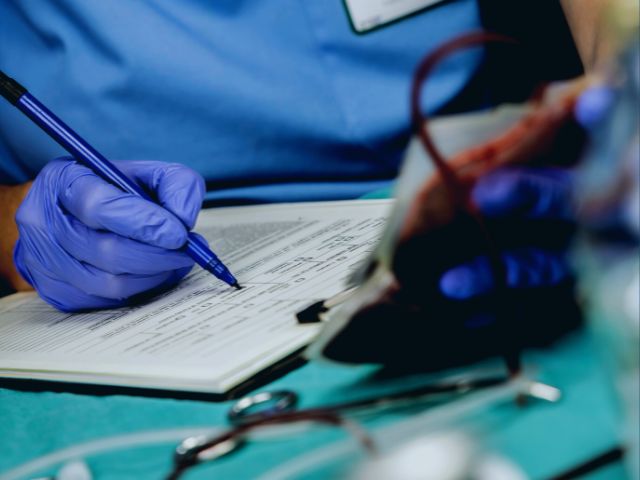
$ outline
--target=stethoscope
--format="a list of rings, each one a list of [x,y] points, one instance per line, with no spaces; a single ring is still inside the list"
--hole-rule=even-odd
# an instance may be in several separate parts
[[[560,401],[561,391],[555,387],[532,380],[522,375],[515,377],[496,376],[472,377],[468,375],[395,393],[318,408],[298,410],[298,396],[293,390],[281,390],[255,393],[242,398],[230,406],[227,416],[232,428],[226,431],[218,427],[179,428],[138,432],[103,438],[71,446],[32,460],[0,475],[1,480],[15,480],[33,477],[37,473],[63,464],[63,470],[73,470],[73,477],[62,475],[62,470],[53,477],[44,478],[60,480],[69,478],[89,480],[93,478],[87,466],[81,459],[106,452],[179,441],[173,453],[174,470],[165,478],[178,479],[191,467],[221,458],[237,450],[248,443],[245,434],[258,424],[276,424],[288,421],[308,421],[312,418],[329,424],[343,414],[377,413],[384,409],[391,409],[403,406],[413,406],[443,395],[442,400],[450,399],[452,393],[467,398],[458,402],[447,403],[446,412],[442,411],[445,401],[420,423],[420,431],[424,433],[435,426],[439,428],[461,416],[471,414],[489,405],[507,401],[533,399],[554,403]],[[386,427],[380,432],[369,435],[348,419],[344,424],[369,453],[376,453],[381,439],[388,437]],[[579,466],[587,471],[591,471],[620,459],[624,453],[624,447],[617,446]],[[312,455],[296,468],[305,469],[319,460]],[[476,391],[473,396],[459,395]],[[346,448],[346,444],[340,444],[340,451]]]
[[[422,403],[442,401],[480,390],[491,390],[505,386],[516,392],[517,399],[533,398],[556,403],[561,397],[560,389],[521,376],[516,378],[503,375],[491,376],[465,376],[384,395],[314,408],[298,409],[299,395],[291,390],[265,391],[246,396],[236,401],[228,410],[227,417],[231,429],[211,435],[205,434],[187,437],[176,447],[174,455],[174,468],[167,480],[177,480],[189,469],[200,464],[214,461],[236,451],[247,444],[248,435],[260,427],[269,426],[288,425],[305,422],[342,427],[352,435],[363,449],[369,453],[376,453],[376,446],[370,435],[351,418],[352,416],[415,405]]]

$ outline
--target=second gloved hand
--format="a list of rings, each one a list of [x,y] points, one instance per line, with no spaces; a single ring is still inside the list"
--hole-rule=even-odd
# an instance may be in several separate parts
[[[554,286],[566,280],[570,275],[565,249],[568,239],[566,225],[573,220],[571,181],[569,172],[559,168],[511,168],[494,172],[480,179],[473,190],[472,198],[488,222],[503,224],[497,237],[503,239],[502,261],[506,271],[506,284],[508,288],[523,289]],[[441,277],[440,286],[443,294],[451,299],[465,300],[488,294],[494,289],[495,280],[489,260],[486,256],[479,256],[469,262],[452,268]]]
[[[19,272],[38,292],[43,299],[60,310],[67,311],[118,307],[126,304],[133,297],[144,292],[161,290],[175,284],[190,271],[195,262],[179,249],[186,243],[188,232],[194,225],[201,206],[205,190],[203,179],[194,171],[182,165],[148,161],[115,162],[120,169],[158,201],[158,205],[124,192],[95,175],[92,171],[69,158],[61,158],[48,163],[37,177],[16,215],[19,237],[14,250],[14,262]]]
[[[472,191],[472,199],[481,212],[506,271],[506,289],[498,290],[488,256],[486,239],[475,222],[465,215],[460,215],[451,223],[403,238],[396,248],[392,266],[393,279],[373,300],[367,296],[359,309],[324,348],[323,353],[327,358],[343,362],[383,364],[392,369],[432,371],[465,366],[478,361],[533,347],[544,347],[581,324],[580,311],[574,295],[574,281],[566,256],[575,228],[573,217],[571,173],[562,168],[512,167],[498,170],[479,178]]]

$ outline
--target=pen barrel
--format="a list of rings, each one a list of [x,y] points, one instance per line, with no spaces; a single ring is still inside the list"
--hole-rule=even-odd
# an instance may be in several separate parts
[[[213,261],[214,262],[220,260],[209,249],[208,245],[201,241],[199,237],[193,233],[189,233],[188,243],[184,247],[187,254],[189,254],[201,267],[206,268],[209,263]]]
[[[115,185],[124,191],[141,197],[152,202],[150,197],[135,183],[122,173],[109,161],[80,137],[60,119],[26,91],[14,105],[50,136],[74,157],[80,163],[86,166],[106,181]]]
[[[2,96],[12,104],[15,105],[22,96],[27,92],[25,88],[13,79],[0,71],[0,95]]]
[[[234,285],[238,283],[236,279],[224,264],[209,248],[208,244],[195,234],[190,232],[188,242],[184,250],[203,268],[211,273],[219,279],[230,285]]]

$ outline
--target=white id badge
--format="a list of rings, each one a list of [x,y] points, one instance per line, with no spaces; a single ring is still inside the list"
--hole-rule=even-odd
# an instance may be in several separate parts
[[[352,27],[358,33],[365,33],[376,28],[417,12],[432,5],[442,2],[444,0],[344,0],[345,7],[349,16]]]

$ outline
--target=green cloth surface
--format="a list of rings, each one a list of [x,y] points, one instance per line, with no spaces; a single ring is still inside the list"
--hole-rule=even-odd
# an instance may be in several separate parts
[[[534,479],[544,478],[612,447],[617,443],[617,408],[606,371],[588,334],[584,332],[565,341],[552,351],[528,355],[526,364],[538,368],[537,377],[562,389],[564,396],[559,404],[536,402],[522,408],[510,402],[478,412],[473,420],[483,427],[483,444],[504,454],[513,460]],[[34,458],[71,445],[103,437],[144,430],[185,427],[226,427],[225,416],[231,402],[213,403],[181,400],[117,396],[99,397],[66,393],[24,392],[0,389],[0,473]],[[185,478],[248,479],[321,446],[346,438],[343,434],[326,428],[319,428],[288,437],[252,442],[237,453],[194,471]],[[374,381],[371,367],[350,367],[310,363],[273,382],[267,389],[292,389],[301,394],[302,406],[314,406],[367,396],[391,387]],[[157,479],[167,470],[174,441],[162,445],[98,456],[87,460],[95,479]],[[371,430],[408,417],[409,412],[382,414],[364,423]],[[596,479],[626,478],[620,466],[615,465],[589,477]],[[321,472],[309,472],[303,478],[329,478]],[[409,381],[391,384],[407,388]],[[55,474],[55,469],[40,473]]]

